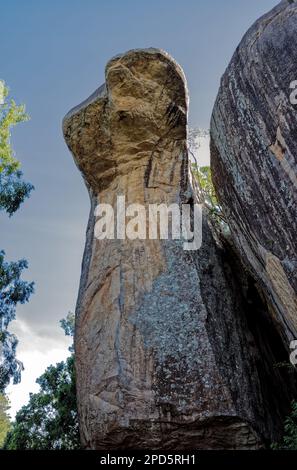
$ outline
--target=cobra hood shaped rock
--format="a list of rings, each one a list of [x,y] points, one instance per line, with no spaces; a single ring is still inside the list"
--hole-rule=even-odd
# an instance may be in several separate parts
[[[66,115],[63,124],[65,138],[89,190],[91,207],[76,314],[75,346],[79,419],[83,447],[95,449],[117,449],[258,448],[278,434],[282,417],[276,392],[268,399],[266,387],[276,390],[280,381],[279,372],[259,367],[260,355],[254,333],[246,320],[246,306],[223,250],[215,241],[205,216],[203,216],[203,245],[197,252],[184,251],[180,240],[149,240],[110,239],[98,240],[94,237],[95,214],[94,210],[98,203],[107,203],[115,207],[117,195],[125,195],[127,204],[194,204],[199,198],[191,184],[187,147],[187,119],[188,97],[184,74],[175,61],[164,51],[156,49],[141,49],[127,52],[112,59],[106,66],[106,83],[89,98]],[[268,347],[266,356],[267,362],[275,360]],[[263,388],[262,381],[270,377]]]

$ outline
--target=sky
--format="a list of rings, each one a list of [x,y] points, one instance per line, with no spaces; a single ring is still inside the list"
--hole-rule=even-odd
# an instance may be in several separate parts
[[[105,63],[113,56],[134,48],[156,47],[164,49],[172,55],[183,68],[187,78],[190,96],[189,126],[208,129],[212,109],[222,75],[243,35],[255,20],[277,4],[276,0],[157,0],[37,0],[0,0],[0,20],[1,28],[0,55],[1,59],[0,76],[10,87],[11,94],[18,103],[25,103],[32,120],[18,126],[13,132],[12,142],[26,179],[35,185],[35,190],[19,211],[10,219],[0,212],[0,248],[5,250],[8,260],[27,259],[30,266],[23,278],[35,281],[35,292],[29,303],[17,309],[17,318],[11,328],[19,338],[18,357],[25,365],[20,385],[10,385],[8,391],[12,406],[11,415],[28,401],[29,393],[39,390],[34,380],[49,366],[67,357],[69,342],[59,325],[59,320],[75,309],[89,207],[89,199],[81,177],[63,140],[61,129],[62,118],[69,110],[87,97],[104,82]],[[197,158],[204,165],[208,158],[207,140]]]

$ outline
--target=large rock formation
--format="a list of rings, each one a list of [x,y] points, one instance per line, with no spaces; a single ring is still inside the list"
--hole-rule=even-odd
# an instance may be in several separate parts
[[[66,114],[63,124],[65,138],[88,187],[91,201],[91,208],[76,315],[75,343],[79,414],[82,443],[86,448],[99,449],[147,448],[153,449],[220,448],[256,448],[277,435],[282,414],[279,396],[282,381],[278,370],[273,370],[274,352],[267,344],[261,353],[258,346],[263,338],[259,324],[266,321],[262,314],[263,305],[255,293],[247,303],[236,280],[238,271],[243,278],[241,266],[216,243],[205,217],[203,217],[203,244],[199,251],[184,251],[182,240],[96,239],[93,234],[96,218],[93,211],[99,202],[116,206],[118,195],[126,195],[126,205],[138,203],[147,208],[149,204],[196,203],[198,197],[191,185],[186,142],[188,96],[182,70],[169,55],[159,49],[132,50],[111,60],[106,66],[106,83],[84,102]],[[246,317],[250,309],[255,312],[255,321]],[[283,389],[282,403],[286,403],[286,393]]]
[[[297,200],[296,160],[297,156],[297,116],[296,93],[293,89],[297,83],[297,52],[297,2],[285,0],[256,22],[246,34],[237,49],[222,79],[211,122],[211,163],[215,187],[229,223],[235,244],[256,282],[258,289],[265,297],[271,317],[281,336],[288,351],[291,340],[297,338],[297,305],[296,301],[297,283],[297,242],[296,238]]]

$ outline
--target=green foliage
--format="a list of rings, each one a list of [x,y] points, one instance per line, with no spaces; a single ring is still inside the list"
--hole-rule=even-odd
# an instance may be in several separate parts
[[[2,393],[12,377],[15,383],[19,382],[22,368],[22,364],[16,359],[16,354],[17,338],[7,330],[10,323],[15,317],[16,308],[18,303],[26,303],[33,291],[33,283],[24,282],[21,278],[22,271],[27,268],[27,262],[24,260],[8,263],[5,259],[5,255],[4,251],[0,250],[0,393]],[[8,90],[4,83],[0,81],[0,210],[5,210],[10,216],[17,210],[33,188],[31,184],[22,181],[22,174],[19,169],[20,164],[16,159],[11,146],[11,130],[15,125],[28,119],[24,106],[17,106],[13,99],[8,100]]]
[[[297,450],[297,402],[292,402],[292,409],[291,413],[285,421],[284,432],[284,436],[281,443],[277,444],[273,444],[272,447],[275,450]]]
[[[66,336],[74,336],[75,318],[75,316],[73,312],[68,312],[68,313],[65,319],[60,320],[60,324]]]
[[[205,130],[198,128],[190,128],[188,131],[188,149],[192,160],[196,161],[192,165],[192,173],[198,184],[199,189],[202,194],[202,198],[205,206],[208,210],[209,214],[218,230],[228,231],[228,226],[221,207],[218,202],[212,180],[211,169],[209,166],[199,166],[199,153],[201,145],[201,141],[204,139],[209,138],[209,130]]]
[[[210,215],[217,224],[223,229],[227,229],[227,224],[221,207],[218,202],[215,190],[213,185],[211,172],[211,168],[207,166],[200,167],[196,164],[192,164],[192,172],[198,183],[200,190],[201,190],[204,203],[208,210]]]
[[[5,167],[1,173],[0,171],[0,209],[5,211],[11,216],[18,210],[20,206],[29,195],[33,187],[30,183],[24,182],[22,179],[22,172],[18,170],[12,173]]]
[[[74,449],[79,448],[79,441],[75,385],[74,356],[72,355],[64,362],[60,362],[55,366],[49,366],[45,372],[37,381],[40,386],[40,392],[30,395],[29,403],[21,408],[17,414],[11,430],[8,434],[4,448],[9,450],[24,449],[38,449],[42,450],[51,449]]]
[[[22,260],[10,263],[5,261],[5,253],[0,250],[0,393],[2,393],[12,377],[15,383],[19,383],[21,372],[23,368],[22,363],[16,359],[16,354],[17,338],[12,334],[8,330],[9,323],[15,319],[16,308],[18,303],[22,304],[28,301],[30,296],[34,290],[34,284],[22,281],[21,276],[23,269],[27,268],[27,264],[26,260]]]
[[[4,443],[6,436],[9,431],[11,427],[10,417],[8,413],[10,406],[9,401],[7,396],[1,393],[0,398],[0,449],[1,449]]]
[[[1,92],[0,113],[0,173],[6,168],[10,174],[18,170],[20,165],[19,161],[15,158],[13,150],[11,146],[11,129],[19,123],[29,120],[29,118],[25,111],[25,105],[17,105],[13,99],[8,99],[8,89],[2,81]]]
[[[19,169],[20,163],[15,156],[11,144],[11,131],[14,126],[29,119],[25,111],[24,105],[17,106],[13,99],[8,99],[8,90],[4,83],[0,82],[0,143],[0,210],[6,211],[10,216],[15,213],[23,202],[29,195],[33,187],[30,183],[27,183],[22,180],[22,173]]]
[[[295,370],[295,366],[289,362],[287,361],[282,361],[284,362],[274,363],[273,366],[276,369],[287,369],[291,371]]]
[[[75,316],[73,312],[68,312],[67,316],[66,318],[61,320],[60,323],[61,326],[66,336],[74,336],[75,320]],[[73,344],[68,348],[70,352],[74,352],[74,348]]]
[[[80,447],[77,412],[74,358],[73,354],[64,361],[48,367],[43,375],[36,380],[40,387],[40,391],[34,394],[30,394],[30,399],[28,404],[22,407],[17,414],[11,430],[7,436],[4,448],[10,450],[25,449],[35,449],[45,450],[62,449],[66,450],[76,449]],[[66,335],[70,335],[73,330],[71,329],[74,321],[74,315],[69,313],[66,319],[61,321],[61,323]]]
[[[210,167],[207,166],[201,167],[193,163],[192,170],[194,175],[197,179],[204,195],[205,203],[209,209],[219,210],[219,206],[216,195],[214,187],[212,182],[211,171]]]

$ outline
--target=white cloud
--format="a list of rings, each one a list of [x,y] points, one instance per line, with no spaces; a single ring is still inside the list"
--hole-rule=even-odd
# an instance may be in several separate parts
[[[10,384],[7,389],[7,393],[9,397],[11,405],[10,414],[13,419],[16,413],[22,406],[28,402],[30,392],[36,393],[39,389],[39,385],[35,381],[45,370],[48,366],[64,360],[69,354],[68,348],[73,339],[64,336],[63,331],[55,336],[52,334],[45,336],[43,331],[41,335],[34,331],[23,321],[18,320],[12,323],[11,331],[16,334],[19,340],[19,344],[17,350],[17,358],[23,362],[25,369],[22,373],[22,379],[20,383],[16,385]]]

